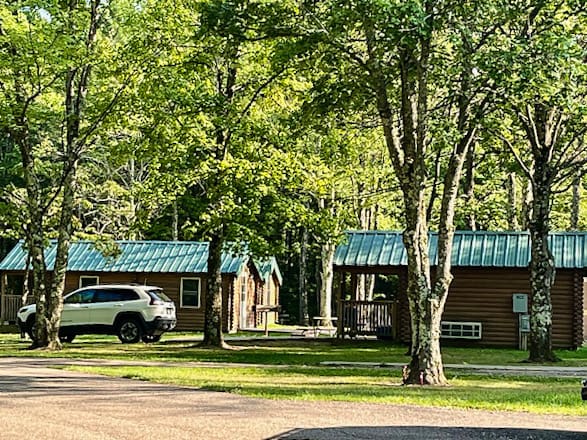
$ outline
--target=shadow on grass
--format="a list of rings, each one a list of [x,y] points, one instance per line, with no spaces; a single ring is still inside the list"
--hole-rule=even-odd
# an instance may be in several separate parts
[[[296,429],[265,440],[393,440],[397,439],[408,440],[418,440],[422,439],[437,440],[458,440],[473,439],[496,440],[586,440],[587,432],[533,429],[505,428],[471,428],[449,427],[411,426],[389,426],[387,427],[340,427],[330,428]]]

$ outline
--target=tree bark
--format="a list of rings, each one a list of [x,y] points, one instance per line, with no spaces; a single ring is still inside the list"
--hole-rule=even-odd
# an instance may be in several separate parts
[[[507,185],[508,197],[507,214],[508,224],[508,228],[513,231],[516,231],[520,229],[517,213],[518,206],[517,189],[515,173],[509,173],[506,185]]]
[[[171,227],[172,237],[172,241],[178,241],[179,237],[179,220],[178,205],[178,201],[179,200],[175,199],[172,204],[172,223]]]
[[[336,246],[331,242],[327,242],[322,245],[321,250],[321,281],[319,307],[319,315],[326,318],[322,320],[321,325],[326,326],[332,326],[332,306],[331,308],[332,298],[333,272],[334,255]]]
[[[473,206],[475,198],[474,188],[475,168],[475,145],[473,142],[466,156],[466,166],[464,176],[464,182],[463,189],[465,201],[468,207],[466,216],[468,229],[472,231],[477,230],[477,226],[474,208]]]
[[[548,238],[549,228],[548,224],[550,196],[550,184],[537,184],[534,192],[533,217],[530,223],[531,247],[530,277],[532,297],[529,346],[529,361],[534,362],[556,361],[557,358],[552,349],[552,319],[551,288],[555,280],[555,271],[554,260],[548,244]]]
[[[224,242],[224,230],[221,226],[210,238],[209,244],[207,286],[205,298],[205,312],[204,335],[203,346],[226,347],[223,336],[222,327],[222,280],[221,269],[222,253]]]
[[[301,247],[299,261],[299,281],[298,285],[299,307],[299,315],[298,320],[300,325],[306,326],[309,325],[308,303],[307,282],[307,257],[308,235],[306,228],[302,228]]]
[[[530,221],[533,214],[533,197],[532,184],[531,180],[528,180],[524,190],[524,197],[522,207],[522,211],[521,215],[523,223],[521,229],[524,230],[529,229]]]
[[[74,208],[76,181],[76,174],[77,164],[73,164],[71,169],[64,183],[63,196],[61,207],[61,216],[58,233],[57,247],[51,286],[48,300],[47,315],[47,348],[51,350],[60,350],[62,345],[59,338],[59,333],[61,318],[61,314],[63,307],[63,298],[69,253],[73,228],[72,223]],[[73,160],[77,163],[77,159]]]
[[[44,253],[44,235],[43,221],[44,215],[41,203],[41,190],[35,169],[35,159],[31,142],[27,118],[25,116],[25,99],[19,84],[17,80],[15,87],[19,107],[14,112],[22,116],[17,118],[15,126],[11,130],[11,134],[20,151],[27,197],[26,202],[26,222],[23,226],[25,234],[25,242],[32,267],[32,290],[36,305],[35,324],[31,348],[35,348],[47,346],[46,303],[46,276],[47,272]]]
[[[577,231],[579,228],[580,208],[581,200],[581,186],[583,174],[582,170],[578,170],[575,175],[572,186],[572,204],[571,208],[570,229],[572,231]]]
[[[552,349],[552,316],[551,289],[555,279],[555,271],[554,260],[548,242],[548,235],[550,231],[550,206],[552,198],[552,189],[555,173],[552,157],[558,141],[556,134],[557,130],[555,122],[559,110],[536,103],[532,109],[528,104],[525,115],[519,115],[530,144],[533,158],[533,168],[531,172],[530,181],[532,185],[532,208],[529,226],[531,241],[530,281],[531,285],[531,307],[529,349],[529,361],[533,362],[556,361],[557,358]]]

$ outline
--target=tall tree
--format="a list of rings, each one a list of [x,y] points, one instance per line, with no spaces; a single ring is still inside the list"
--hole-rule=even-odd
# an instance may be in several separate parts
[[[487,77],[476,74],[476,62],[483,52],[487,38],[493,33],[495,26],[489,18],[483,2],[475,2],[459,5],[449,2],[423,1],[385,3],[370,1],[322,2],[313,9],[313,23],[320,22],[316,35],[322,36],[320,49],[326,50],[329,56],[354,67],[345,71],[348,78],[336,77],[369,101],[378,116],[384,139],[403,195],[404,242],[408,256],[408,298],[411,320],[412,341],[410,350],[411,358],[406,383],[445,384],[446,380],[443,369],[439,341],[441,317],[452,276],[450,270],[450,260],[456,199],[464,160],[476,134],[479,122],[488,105]],[[431,154],[431,145],[442,148],[446,159],[438,217],[438,259],[435,277],[431,279],[428,249],[427,187],[434,158]]]
[[[37,304],[36,329],[33,347],[61,348],[58,336],[65,275],[73,224],[73,217],[77,187],[77,172],[81,157],[96,142],[98,130],[105,118],[111,113],[123,87],[120,83],[104,80],[106,76],[113,78],[112,42],[104,43],[107,38],[101,31],[106,24],[112,34],[117,28],[109,17],[111,10],[109,3],[102,0],[83,1],[72,0],[67,2],[49,0],[39,7],[38,2],[13,2],[0,6],[0,66],[1,101],[0,126],[8,128],[9,140],[19,150],[21,158],[22,188],[13,185],[8,194],[13,202],[22,206],[20,212],[25,241],[32,263],[32,289]],[[53,269],[49,272],[43,251],[50,236],[57,237],[56,255]],[[100,96],[90,95],[99,88]]]
[[[555,279],[554,259],[548,242],[552,206],[555,193],[562,188],[569,188],[577,173],[587,162],[587,154],[584,145],[587,128],[585,123],[587,112],[587,71],[584,61],[587,54],[587,47],[580,35],[584,35],[587,12],[585,5],[572,2],[528,1],[512,15],[511,21],[503,31],[508,42],[494,67],[501,68],[496,74],[504,96],[504,106],[517,124],[503,137],[530,183],[532,194],[531,210],[528,221],[531,243],[530,280],[531,288],[531,327],[528,360],[538,362],[557,360],[552,348],[552,308],[550,291]]]
[[[223,334],[221,260],[222,252],[229,250],[231,244],[250,243],[263,236],[269,206],[280,198],[279,186],[286,173],[293,171],[282,153],[273,147],[271,129],[267,121],[273,115],[274,85],[280,80],[288,65],[287,60],[272,60],[272,48],[281,41],[279,30],[287,19],[290,2],[254,2],[219,0],[202,0],[195,2],[149,2],[148,9],[154,19],[151,38],[157,40],[162,52],[157,73],[146,94],[156,105],[148,112],[149,122],[144,126],[151,143],[159,144],[158,161],[163,162],[171,149],[183,152],[176,163],[169,164],[175,174],[184,174],[182,201],[191,211],[182,228],[185,237],[196,237],[209,241],[208,275],[204,301],[205,317],[203,346],[226,347]],[[247,252],[242,247],[236,252]]]

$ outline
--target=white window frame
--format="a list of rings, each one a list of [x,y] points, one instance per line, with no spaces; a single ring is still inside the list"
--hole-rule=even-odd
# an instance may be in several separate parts
[[[441,337],[448,339],[471,339],[478,340],[482,339],[482,322],[472,322],[450,321],[441,321]],[[462,335],[466,332],[472,334],[468,335]]]
[[[180,307],[182,308],[186,308],[197,309],[201,307],[201,278],[197,277],[182,277],[180,281]],[[183,303],[184,285],[184,280],[197,280],[198,284],[198,290],[197,294],[198,304],[197,306],[189,305],[184,305]],[[188,291],[191,292],[193,291]]]
[[[78,287],[81,288],[83,287],[82,280],[87,279],[93,279],[96,281],[94,285],[99,285],[100,281],[100,277],[95,275],[83,275],[79,277]],[[87,285],[84,287],[88,287],[91,285]]]

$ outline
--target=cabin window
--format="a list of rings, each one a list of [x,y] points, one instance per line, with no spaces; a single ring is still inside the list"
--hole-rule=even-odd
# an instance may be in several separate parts
[[[441,338],[462,339],[481,339],[482,329],[482,324],[479,322],[464,322],[442,321],[441,326]]]
[[[99,277],[97,276],[80,276],[79,283],[79,288],[91,286],[100,284],[99,283]]]
[[[200,308],[200,278],[181,278],[180,299],[180,304],[182,308]]]

